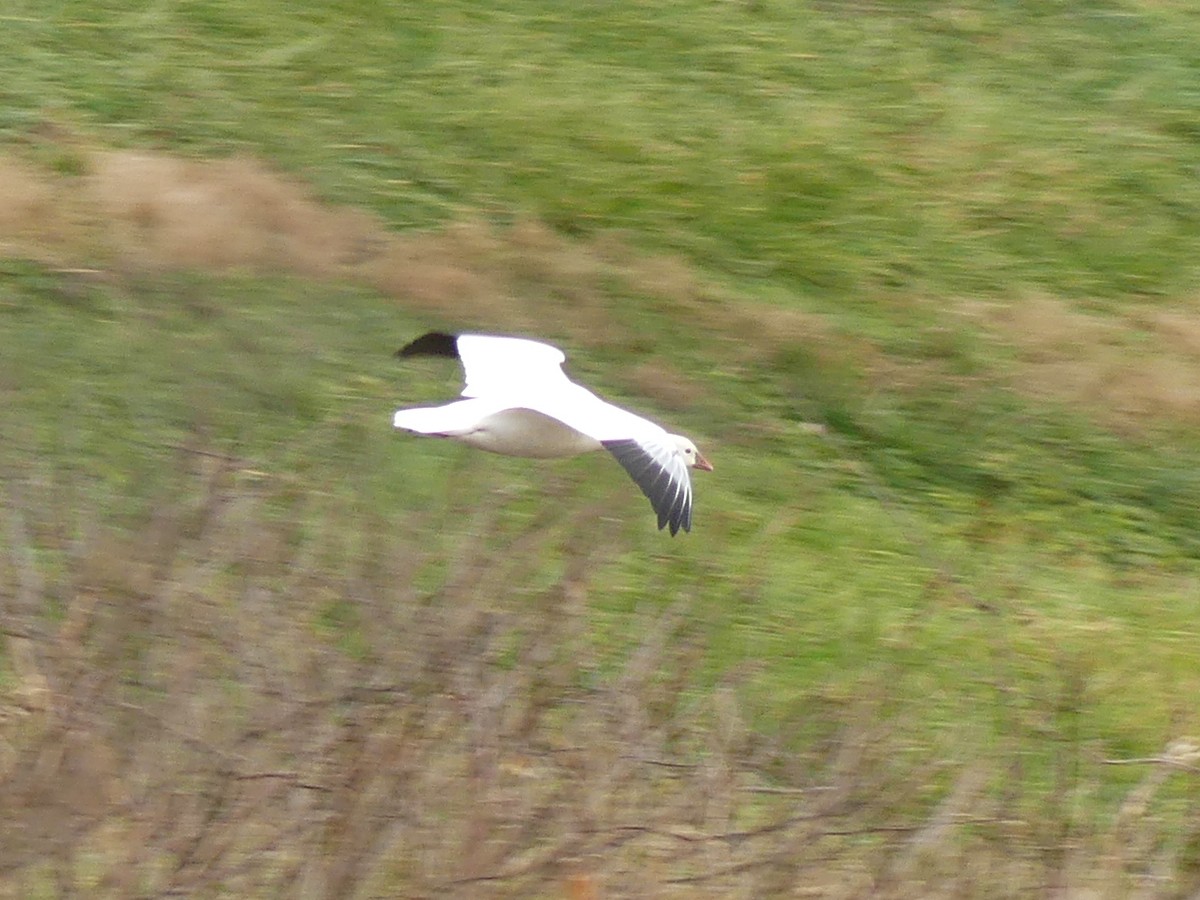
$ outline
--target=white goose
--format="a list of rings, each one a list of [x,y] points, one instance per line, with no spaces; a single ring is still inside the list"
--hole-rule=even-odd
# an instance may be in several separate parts
[[[671,535],[691,529],[692,495],[689,467],[709,471],[713,468],[688,438],[669,433],[655,423],[602,400],[587,389],[570,381],[560,368],[566,357],[557,347],[522,338],[431,332],[418,338],[396,352],[399,357],[430,355],[459,358],[465,371],[464,399],[441,406],[401,409],[394,415],[394,427],[421,434],[451,438],[487,451],[514,456],[545,458],[570,456],[604,448],[612,453],[651,502],[661,529],[669,525]]]

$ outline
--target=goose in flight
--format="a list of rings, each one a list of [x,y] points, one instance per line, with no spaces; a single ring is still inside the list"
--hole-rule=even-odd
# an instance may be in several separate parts
[[[420,434],[450,438],[484,450],[505,455],[540,458],[564,457],[601,449],[609,451],[646,495],[657,515],[659,530],[668,526],[673,537],[679,530],[690,531],[692,518],[692,491],[689,468],[711,471],[713,467],[687,437],[669,433],[655,423],[605,401],[583,387],[570,381],[561,369],[566,356],[554,346],[522,338],[429,332],[403,347],[395,355],[403,358],[425,355],[459,358],[466,373],[462,399],[442,406],[401,409],[394,415],[394,427]]]

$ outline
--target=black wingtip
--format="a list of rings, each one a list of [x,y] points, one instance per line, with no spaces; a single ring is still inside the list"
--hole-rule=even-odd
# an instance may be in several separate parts
[[[691,507],[690,492],[685,486],[673,485],[669,474],[650,454],[635,441],[630,439],[618,439],[600,442],[606,449],[611,452],[649,500],[656,514],[659,531],[668,528],[672,538],[681,530],[688,533],[691,528]]]
[[[660,531],[669,525],[669,533],[673,538],[681,531],[690,534],[691,526],[690,509],[682,513],[677,517],[673,516],[668,520],[660,515],[660,522],[658,527]]]
[[[455,358],[459,356],[457,346],[457,336],[442,332],[429,332],[414,340],[397,351],[395,356],[401,358],[422,355],[442,356]]]
[[[689,534],[691,529],[690,517],[681,519],[672,519],[669,524],[669,531],[671,536],[674,537],[681,531]],[[659,526],[659,530],[662,530],[665,524]]]

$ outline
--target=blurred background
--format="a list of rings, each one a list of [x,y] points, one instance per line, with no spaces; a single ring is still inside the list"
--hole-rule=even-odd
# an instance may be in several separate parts
[[[395,897],[1190,897],[1200,886],[1200,6],[1167,0],[894,3],[743,0],[269,3],[264,0],[7,0],[0,20],[0,895]],[[717,471],[697,474],[694,531],[670,539],[617,464],[595,457],[546,464],[392,434],[394,407],[449,399],[461,385],[451,362],[391,358],[401,344],[432,328],[530,335],[564,347],[574,378],[696,440]]]

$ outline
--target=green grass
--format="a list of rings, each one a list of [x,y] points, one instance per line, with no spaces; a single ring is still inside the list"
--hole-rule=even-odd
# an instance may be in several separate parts
[[[528,210],[568,233],[631,227],[655,246],[683,251],[715,273],[783,279],[836,305],[878,302],[882,293],[1004,294],[1016,285],[1038,285],[1088,300],[1187,294],[1199,284],[1191,247],[1200,200],[1191,171],[1200,152],[1193,123],[1200,115],[1192,40],[1197,24],[1195,11],[1121,3],[989,5],[907,4],[904,12],[796,10],[792,4],[670,4],[570,9],[551,3],[436,3],[417,10],[340,3],[284,16],[267,3],[198,2],[185,8],[65,3],[48,14],[41,5],[17,6],[5,25],[7,132],[16,135],[47,113],[102,128],[120,143],[152,143],[204,154],[250,150],[312,178],[327,196],[377,207],[400,227],[451,220],[464,208],[502,216]]]
[[[81,172],[71,141],[45,137],[50,124],[93,146],[137,147],[199,158],[249,153],[311,184],[326,201],[371,209],[398,233],[482,218],[498,227],[533,217],[588,249],[615,231],[637,253],[678,255],[702,286],[703,302],[690,308],[618,275],[603,284],[604,304],[638,341],[572,348],[574,370],[605,394],[656,414],[621,371],[653,350],[703,388],[690,408],[659,416],[697,437],[718,471],[697,477],[696,530],[686,538],[664,538],[617,468],[586,460],[541,466],[393,436],[387,418],[397,402],[445,396],[453,376],[389,356],[430,319],[362,285],[247,273],[129,273],[93,282],[19,255],[0,263],[0,470],[7,481],[57,484],[114,533],[136,533],[180,490],[175,445],[188,442],[248,460],[277,520],[296,534],[325,535],[331,569],[369,566],[371,533],[402,535],[431,554],[415,583],[436,596],[480,497],[495,505],[492,543],[517,547],[526,530],[577,505],[603,503],[596,541],[612,548],[588,611],[602,679],[638,640],[639,612],[688,597],[689,630],[704,649],[695,692],[735,679],[754,728],[807,756],[864,697],[877,697],[901,767],[981,757],[1019,766],[1019,807],[1048,803],[1065,755],[1082,759],[1081,817],[1100,833],[1143,772],[1099,761],[1150,755],[1200,727],[1197,575],[1200,555],[1200,445],[1193,426],[1148,410],[1136,427],[1118,427],[1099,405],[1055,400],[1024,386],[1019,336],[1001,336],[963,304],[1017,305],[1032,295],[1122,322],[1155,307],[1193,313],[1200,290],[1200,14],[1185,3],[864,4],[749,2],[319,4],[298,11],[258,0],[155,4],[16,1],[0,18],[0,150],[74,179]],[[350,658],[367,653],[358,616],[334,597],[312,629]],[[553,581],[572,555],[566,534],[546,555],[515,571],[532,598]],[[774,310],[802,310],[828,325],[809,347],[768,333]],[[45,520],[39,536],[48,569],[77,522]],[[560,285],[532,274],[521,287],[566,319]],[[911,809],[927,809],[940,791],[936,779],[910,796]],[[761,313],[731,336],[727,312]]]

